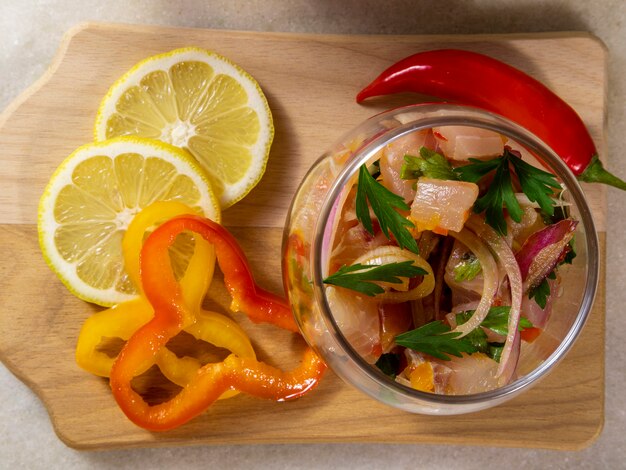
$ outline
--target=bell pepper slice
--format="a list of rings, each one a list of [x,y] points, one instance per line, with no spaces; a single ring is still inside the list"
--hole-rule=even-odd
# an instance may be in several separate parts
[[[189,231],[200,235],[214,246],[217,259],[224,276],[224,283],[232,298],[231,309],[245,312],[254,322],[267,322],[294,332],[298,331],[289,306],[285,300],[257,286],[253,278],[245,255],[232,235],[222,226],[210,220],[195,215],[175,217],[160,226],[145,240],[141,254],[141,268],[143,291],[154,309],[154,317],[136,331],[126,343],[113,365],[110,376],[110,385],[117,403],[131,421],[147,430],[160,431],[176,428],[194,418],[214,402],[226,390],[237,390],[259,397],[281,401],[299,397],[316,386],[327,367],[309,347],[305,350],[301,364],[292,371],[285,372],[251,358],[242,358],[230,354],[222,363],[212,363],[204,365],[178,394],[168,401],[151,406],[131,386],[132,379],[153,362],[170,339],[182,330],[189,315],[181,286],[176,280],[171,268],[168,250],[180,232]]]
[[[210,311],[202,310],[195,314],[196,318],[195,322],[185,327],[184,331],[192,335],[195,339],[203,341],[228,350],[235,355],[244,358],[256,358],[255,352],[248,337],[242,328],[235,322],[224,315]],[[160,350],[156,360],[157,365],[165,377],[172,382],[182,387],[191,381],[202,365],[197,359],[188,356],[179,357],[166,347]],[[226,398],[239,394],[235,391],[227,391],[219,397]]]
[[[213,247],[201,237],[197,237],[195,249],[180,283],[193,317],[188,318],[185,330],[196,338],[226,349],[239,356],[255,358],[255,352],[246,334],[237,323],[225,316],[215,312],[209,312],[201,309],[201,303],[212,280],[215,257]],[[149,321],[154,315],[154,310],[140,289],[141,295],[137,298],[97,313],[88,318],[83,325],[77,342],[76,359],[80,367],[98,376],[108,377],[115,358],[98,348],[104,338],[118,338],[125,341],[142,325]],[[130,224],[123,240],[123,251],[126,270],[137,287],[141,289],[139,256],[145,232],[153,226],[176,215],[189,213],[192,209],[183,204],[175,202],[157,202],[141,211]],[[180,386],[184,386],[201,366],[200,362],[190,357],[180,357],[164,347],[154,361],[167,379]],[[227,392],[220,398],[226,398],[237,393]],[[153,365],[146,363],[146,369]]]
[[[142,285],[140,275],[140,254],[146,233],[159,224],[176,216],[193,213],[192,209],[185,204],[174,201],[158,201],[145,208],[134,216],[127,229],[122,242],[122,246],[125,270],[134,286],[142,293]],[[203,254],[208,261],[197,260],[198,272],[190,273],[189,266],[184,277],[191,281],[180,280],[187,290],[186,294],[189,301],[195,300],[201,303],[212,278],[213,268],[207,269],[209,265],[215,263],[208,257],[214,257],[213,248],[209,247],[210,255],[204,253],[205,247],[200,253],[196,253],[196,258]],[[202,285],[198,280],[197,275],[206,276],[206,285]],[[192,291],[193,286],[199,290]],[[202,245],[203,241],[198,243]]]
[[[104,338],[118,338],[125,341],[142,325],[151,319],[153,315],[153,308],[143,296],[117,305],[96,313],[87,318],[83,324],[78,338],[75,355],[77,364],[83,369],[95,375],[108,378],[115,358],[99,348]]]

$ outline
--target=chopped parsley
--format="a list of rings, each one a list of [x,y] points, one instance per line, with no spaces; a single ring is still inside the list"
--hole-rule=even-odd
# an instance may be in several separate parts
[[[375,364],[375,366],[379,369],[386,375],[392,378],[395,378],[398,372],[400,365],[400,358],[398,354],[392,353],[385,353],[380,356]]]
[[[442,155],[425,147],[420,147],[420,156],[405,155],[400,175],[401,179],[416,179],[422,176],[435,179],[450,180],[458,180],[458,176],[454,172],[448,160]]]
[[[577,255],[575,248],[575,235],[570,241],[568,245],[568,248],[562,262],[559,264],[572,264]]]
[[[486,354],[490,357],[495,361],[499,363],[501,358],[502,353],[504,348],[504,344],[502,343],[489,343],[489,350]]]
[[[547,279],[556,279],[556,273],[553,271],[545,277],[539,285],[528,290],[528,299],[534,299],[537,304],[543,309],[545,309],[547,302],[547,300],[550,295],[550,287]]]
[[[453,268],[454,278],[455,282],[472,281],[482,270],[481,265],[477,257],[471,252],[467,252],[462,258],[460,262]]]

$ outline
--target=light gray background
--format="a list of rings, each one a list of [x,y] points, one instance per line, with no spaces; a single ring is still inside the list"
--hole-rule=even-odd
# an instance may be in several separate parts
[[[234,1],[119,0],[97,1],[46,0],[0,0],[0,109],[4,109],[19,93],[42,75],[52,58],[64,32],[76,24],[87,20],[243,30],[319,33],[400,34],[496,33],[589,30],[602,39],[609,49],[609,116],[608,127],[610,168],[626,179],[626,78],[626,0],[454,0],[380,1],[334,0],[288,1],[272,0]],[[363,444],[220,446],[97,452],[78,452],[64,446],[54,434],[47,414],[38,398],[0,364],[0,468],[304,468],[410,468],[414,469],[557,468],[626,468],[626,342],[623,335],[626,330],[626,259],[624,245],[626,241],[626,194],[610,189],[609,200],[607,268],[606,421],[602,435],[591,447],[578,452],[426,445]],[[583,57],[579,67],[585,68]]]

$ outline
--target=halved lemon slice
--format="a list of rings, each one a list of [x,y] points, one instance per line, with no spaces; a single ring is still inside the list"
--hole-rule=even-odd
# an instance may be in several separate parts
[[[243,198],[259,181],[265,170],[274,131],[271,113],[266,99],[258,84],[248,73],[218,54],[197,48],[183,48],[148,58],[137,64],[112,86],[100,105],[95,126],[95,139],[99,141],[119,136],[130,135],[158,139],[188,151],[207,172],[222,207],[226,208]]]
[[[40,201],[38,219],[39,242],[46,261],[70,291],[81,299],[107,307],[134,298],[138,293],[124,268],[122,241],[126,229],[136,213],[156,201],[178,201],[191,207],[197,213],[219,222],[221,214],[218,201],[204,172],[188,154],[173,146],[147,139],[125,137],[82,146],[63,161],[51,178]],[[183,271],[194,249],[193,239],[181,237],[172,248],[174,270]]]

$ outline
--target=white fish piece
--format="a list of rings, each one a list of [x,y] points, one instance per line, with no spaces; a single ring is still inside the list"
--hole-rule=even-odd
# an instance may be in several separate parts
[[[426,147],[434,145],[434,140],[430,130],[414,131],[397,139],[384,147],[380,152],[380,170],[382,178],[382,184],[391,191],[403,197],[408,204],[413,200],[415,192],[413,188],[414,181],[410,180],[404,180],[400,178],[401,171],[405,155],[411,155],[416,156],[420,155],[420,148],[424,146]]]
[[[500,134],[490,130],[466,126],[445,126],[433,128],[433,133],[443,154],[450,160],[461,161],[466,161],[470,158],[484,159],[496,157],[503,154],[505,139]]]
[[[472,207],[478,196],[479,190],[477,185],[469,182],[435,179],[423,177],[417,181],[415,198],[411,207],[411,216],[419,231],[440,229],[458,232],[461,231],[471,212]]]
[[[326,286],[326,295],[331,312],[340,330],[355,351],[370,363],[374,363],[377,359],[381,352],[381,341],[379,312],[377,302],[360,295],[353,291],[349,291],[332,286]]]
[[[499,364],[488,356],[482,353],[476,353],[469,355],[464,354],[461,358],[452,356],[450,361],[446,361],[445,365],[453,371],[449,376],[447,393],[453,395],[465,395],[479,393],[495,389],[503,385],[497,375]]]

